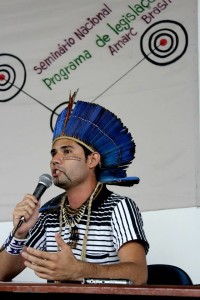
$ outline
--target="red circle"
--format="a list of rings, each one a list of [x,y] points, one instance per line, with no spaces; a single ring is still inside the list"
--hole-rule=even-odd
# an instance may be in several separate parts
[[[3,80],[5,80],[5,75],[4,74],[0,74],[0,81]]]
[[[160,40],[160,44],[161,46],[165,46],[167,44],[167,40],[164,38]]]

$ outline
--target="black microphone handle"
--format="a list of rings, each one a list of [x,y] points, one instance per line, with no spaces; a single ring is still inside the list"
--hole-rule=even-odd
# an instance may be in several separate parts
[[[44,184],[40,183],[39,182],[34,192],[33,191],[33,195],[38,199],[36,200],[39,200],[47,188]]]

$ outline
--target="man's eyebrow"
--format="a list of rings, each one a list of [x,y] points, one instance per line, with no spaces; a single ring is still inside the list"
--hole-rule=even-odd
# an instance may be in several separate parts
[[[73,147],[69,145],[64,145],[60,147],[60,149],[64,149],[68,148],[73,149]]]

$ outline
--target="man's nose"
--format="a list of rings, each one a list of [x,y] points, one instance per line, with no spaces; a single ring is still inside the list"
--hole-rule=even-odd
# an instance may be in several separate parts
[[[51,161],[51,163],[54,165],[63,163],[62,162],[62,156],[58,154],[54,155],[54,156]]]

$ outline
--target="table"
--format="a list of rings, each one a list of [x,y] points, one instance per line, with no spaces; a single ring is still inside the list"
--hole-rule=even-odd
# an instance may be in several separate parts
[[[130,299],[145,299],[149,298],[158,299],[162,297],[162,299],[172,299],[174,298],[183,300],[198,297],[200,298],[200,285],[188,286],[158,286],[150,285],[140,286],[108,285],[92,284],[70,283],[60,284],[62,283],[49,283],[13,282],[0,282],[0,295],[2,300],[6,298],[1,296],[9,296],[8,299],[13,299],[20,295],[20,299],[24,299],[28,300],[32,299],[36,300],[36,295],[44,300],[49,299],[51,295],[53,299],[68,299],[73,296],[79,299],[103,299],[105,300],[105,296],[107,295],[106,299],[125,299],[123,298]],[[66,297],[67,293],[70,297]]]

